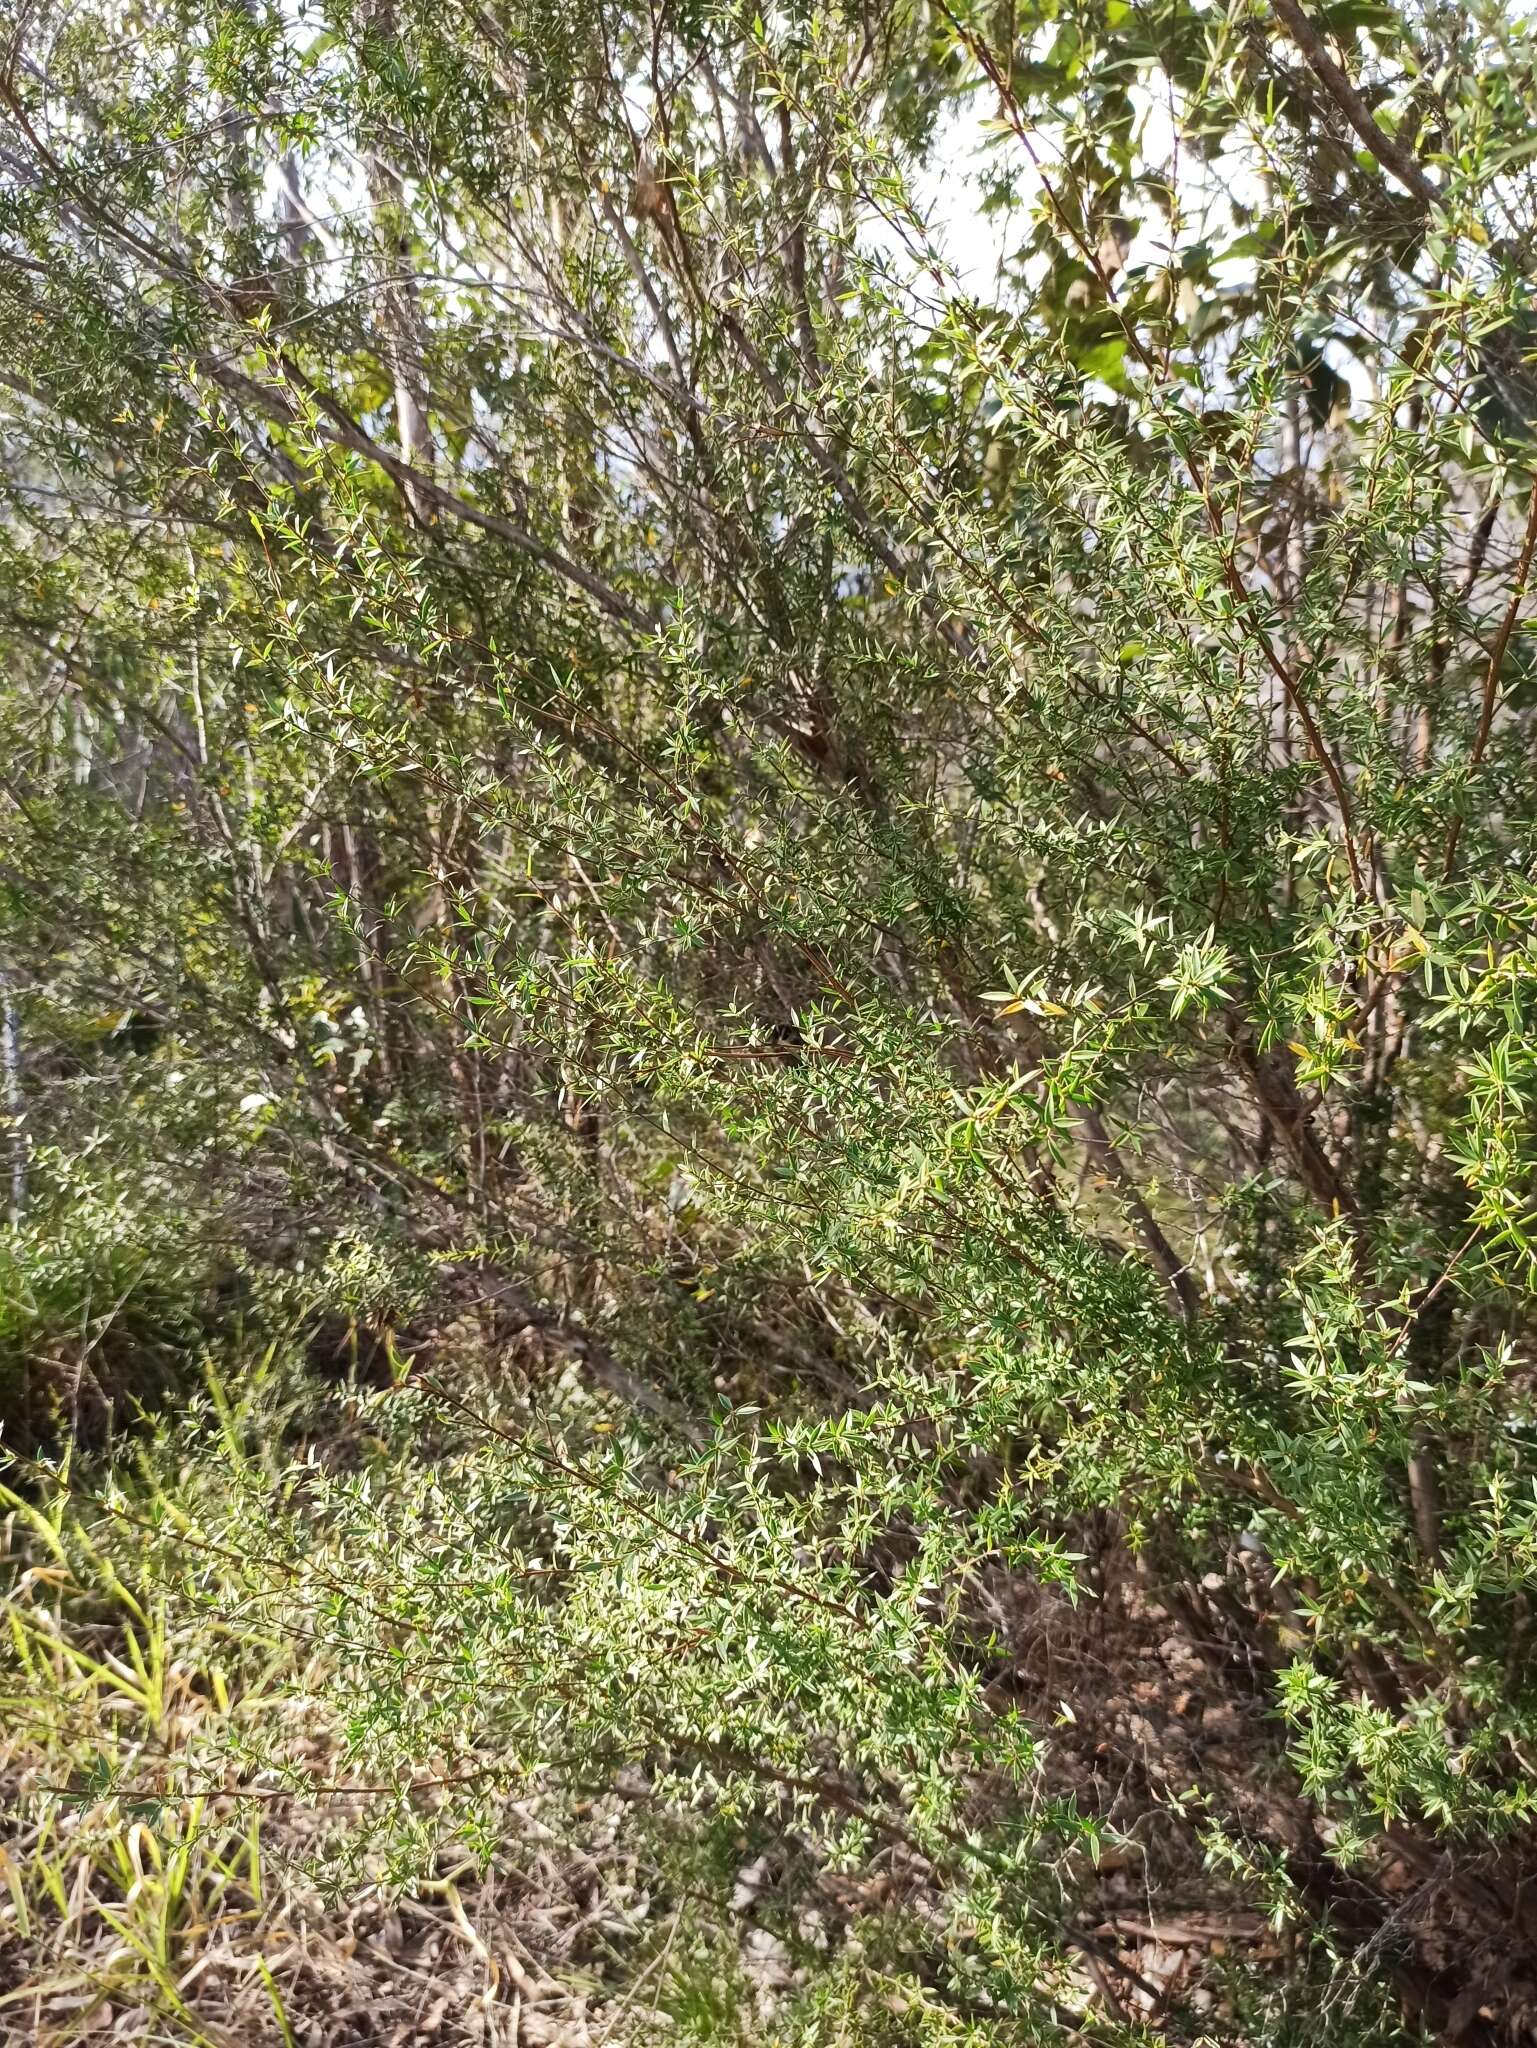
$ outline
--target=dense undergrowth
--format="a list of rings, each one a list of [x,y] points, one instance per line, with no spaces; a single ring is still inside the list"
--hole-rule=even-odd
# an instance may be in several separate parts
[[[1234,1712],[1146,1590],[1116,1583],[1110,1554],[1058,1568],[1059,1598],[1011,1574],[986,1588],[990,1642],[932,1612],[931,1579],[894,1558],[887,1598],[856,1613],[842,1572],[813,1569],[783,1444],[744,1441],[739,1422],[684,1450],[635,1433],[624,1403],[503,1353],[467,1399],[465,1363],[486,1364],[473,1312],[454,1327],[455,1390],[403,1369],[394,1388],[317,1393],[302,1364],[247,1359],[239,1398],[211,1374],[177,1421],[144,1428],[115,1463],[44,1475],[7,1494],[7,2015],[29,2038],[69,2040],[106,2028],[155,2039],[606,2041],[612,2039],[963,2041],[1007,2037],[1010,2008],[1078,2032],[1095,2003],[1190,2038],[1302,2038],[1324,2000],[1349,2040],[1400,2038],[1375,1970],[1353,1966],[1305,1888],[1212,1802],[1219,1784],[1271,1829],[1304,1824],[1298,1790],[1260,1700]]]
[[[1534,856],[1534,40],[1520,8],[1196,0],[616,5],[91,1],[10,20],[0,63],[0,1439],[5,1445],[0,2027],[28,2040],[837,2045],[1522,2042],[1537,2030]]]

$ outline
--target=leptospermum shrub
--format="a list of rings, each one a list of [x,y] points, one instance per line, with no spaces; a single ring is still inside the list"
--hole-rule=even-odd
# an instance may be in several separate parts
[[[1531,2023],[1533,1418],[1533,475],[1531,35],[1518,10],[1230,5],[450,5],[91,5],[19,20],[4,65],[3,963],[11,1223],[7,1262],[43,1270],[63,1189],[86,1186],[119,1247],[185,1218],[204,1304],[305,1303],[352,1333],[282,1428],[221,1402],[134,1423],[118,1384],[113,1462],[69,1470],[81,1532],[133,1525],[160,1598],[200,1624],[313,1643],[303,1689],[333,1781],[375,1790],[328,1839],[334,1882],[417,1883],[456,1842],[494,1860],[530,1799],[575,1840],[601,1808],[711,1971],[765,1925],[786,1956],[775,2004],[679,1998],[673,2024],[787,2040],[1280,2039],[1518,2039]],[[316,1784],[279,1713],[219,1761],[224,1786]],[[674,1970],[638,1933],[615,1969]]]

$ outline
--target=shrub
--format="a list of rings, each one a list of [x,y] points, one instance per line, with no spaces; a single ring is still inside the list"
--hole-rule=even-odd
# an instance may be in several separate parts
[[[441,1885],[456,1843],[494,1874],[529,1819],[593,1865],[617,2007],[774,2039],[1520,2037],[1531,2025],[1532,939],[1531,37],[1508,12],[1187,5],[578,8],[519,0],[453,15],[400,3],[200,14],[158,2],[141,17],[33,9],[0,85],[15,133],[4,235],[4,1054],[21,1350],[113,1315],[126,1373],[199,1352],[215,1244],[262,1318],[214,1298],[209,1344],[238,1363],[303,1319],[336,1386],[242,1391],[98,1469],[24,1483],[91,1546],[129,1515],[148,1588],[191,1630],[314,1650],[280,1680],[324,1736],[218,1716],[221,1798],[373,1787],[318,1861],[337,1899]],[[636,1887],[674,1916],[671,1947],[631,1928]],[[71,1019],[139,1020],[114,1050]],[[548,1952],[568,2006],[589,1966]]]

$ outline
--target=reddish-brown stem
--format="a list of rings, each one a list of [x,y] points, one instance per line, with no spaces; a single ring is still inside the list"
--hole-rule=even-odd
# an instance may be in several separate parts
[[[1515,568],[1511,595],[1485,670],[1479,721],[1467,768],[1470,780],[1477,773],[1486,752],[1497,705],[1500,676],[1527,589],[1527,579],[1537,547],[1537,483],[1533,484],[1525,533]],[[1454,819],[1449,830],[1443,868],[1443,881],[1449,879],[1454,868],[1463,821],[1460,817]]]

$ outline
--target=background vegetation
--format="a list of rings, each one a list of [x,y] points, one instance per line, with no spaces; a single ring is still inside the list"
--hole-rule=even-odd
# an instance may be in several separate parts
[[[1520,2041],[1537,2031],[1534,1304],[1537,1300],[1533,631],[1537,49],[1521,8],[1344,0],[787,0],[485,0],[40,0],[6,22],[0,81],[0,1055],[8,1226],[0,1238],[0,1403],[7,1449],[0,2027],[25,2040],[849,2044]]]

